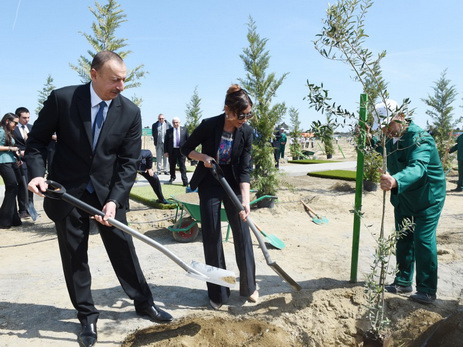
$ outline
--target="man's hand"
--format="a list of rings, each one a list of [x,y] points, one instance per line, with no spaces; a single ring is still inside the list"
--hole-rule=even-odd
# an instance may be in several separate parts
[[[44,198],[44,194],[42,192],[46,191],[48,187],[48,185],[43,177],[35,177],[29,182],[28,186],[28,190]]]
[[[94,215],[95,220],[103,225],[107,226],[111,226],[111,224],[107,221],[109,217],[110,218],[115,218],[117,209],[116,203],[112,201],[108,201],[103,207],[102,212],[104,212],[106,216],[102,217],[98,215]]]
[[[397,187],[397,182],[394,177],[393,177],[387,173],[380,175],[380,188],[384,191],[389,191]]]

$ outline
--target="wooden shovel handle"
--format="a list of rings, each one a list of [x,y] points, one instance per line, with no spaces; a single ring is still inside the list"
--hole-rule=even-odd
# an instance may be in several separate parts
[[[306,209],[313,214],[318,218],[319,218],[318,214],[308,205],[302,200],[301,201],[301,202]]]

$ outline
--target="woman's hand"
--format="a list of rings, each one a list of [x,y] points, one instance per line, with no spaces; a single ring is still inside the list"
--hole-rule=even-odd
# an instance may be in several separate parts
[[[239,215],[242,220],[242,221],[246,222],[248,215],[249,217],[250,211],[250,204],[248,203],[243,203],[243,206],[244,210],[240,211]]]
[[[200,161],[203,161],[205,167],[208,168],[212,168],[212,161],[216,160],[215,159],[205,154],[204,153],[203,159]]]

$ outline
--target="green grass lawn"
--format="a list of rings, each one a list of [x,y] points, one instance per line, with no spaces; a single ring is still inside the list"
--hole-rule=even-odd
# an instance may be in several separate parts
[[[134,186],[130,193],[130,198],[151,207],[161,209],[171,209],[175,207],[175,204],[165,205],[157,202],[157,197],[149,184],[145,186]],[[186,191],[184,186],[180,184],[162,184],[162,193],[167,200],[171,196],[173,196],[184,193]]]
[[[307,174],[307,175],[315,177],[326,178],[337,179],[351,181],[355,181],[356,179],[356,171],[346,170],[329,170],[327,171],[311,172]]]

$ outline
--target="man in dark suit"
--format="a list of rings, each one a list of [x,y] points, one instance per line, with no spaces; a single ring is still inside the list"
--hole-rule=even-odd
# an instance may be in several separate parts
[[[48,185],[44,179],[46,150],[54,132],[59,138],[48,178],[62,184],[69,194],[103,211],[106,217],[95,216],[103,242],[116,274],[125,292],[134,301],[136,312],[158,322],[172,321],[172,316],[154,305],[152,294],[141,270],[131,237],[108,223],[107,218],[113,218],[127,224],[125,205],[136,176],[141,146],[141,117],[139,108],[121,94],[126,76],[126,66],[120,56],[113,52],[103,51],[95,55],[91,67],[91,84],[64,87],[53,91],[45,103],[29,135],[26,147],[26,157],[30,170],[29,190],[42,196]],[[79,342],[85,346],[95,345],[97,337],[96,325],[99,313],[94,304],[91,292],[91,278],[88,262],[89,215],[63,201],[44,198],[44,210],[55,223],[66,283],[71,300],[81,324]]]
[[[19,120],[19,123],[16,127],[13,132],[13,137],[15,141],[15,145],[19,148],[21,158],[23,158],[26,145],[26,141],[29,133],[33,127],[29,123],[30,117],[30,113],[28,109],[24,107],[20,107],[16,109],[15,113]],[[27,192],[27,189],[21,181],[19,184],[17,197],[18,203],[18,210],[20,218],[25,219],[30,217],[27,211],[26,207],[28,203],[33,205],[33,192]],[[26,181],[28,181],[27,177],[28,172],[27,168],[27,164],[23,159],[23,167],[19,168],[20,170],[24,170],[23,172],[26,178]]]
[[[165,204],[170,204],[164,197],[162,191],[161,185],[158,177],[155,173],[153,169],[153,159],[152,152],[147,149],[141,149],[141,158],[138,170],[138,174],[144,177],[150,184],[154,192],[158,198],[160,203]]]
[[[172,120],[173,128],[167,129],[164,144],[164,151],[169,160],[170,172],[170,178],[169,183],[175,182],[176,177],[175,170],[177,162],[181,174],[181,178],[184,186],[188,186],[188,179],[186,173],[186,168],[185,164],[186,158],[180,151],[180,147],[185,143],[189,136],[188,132],[186,128],[180,126],[180,119],[176,117]]]

